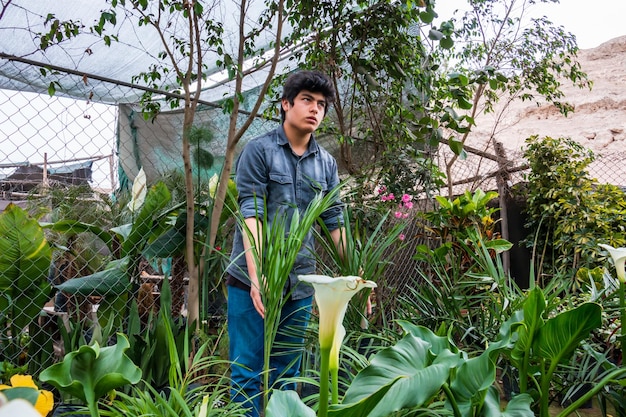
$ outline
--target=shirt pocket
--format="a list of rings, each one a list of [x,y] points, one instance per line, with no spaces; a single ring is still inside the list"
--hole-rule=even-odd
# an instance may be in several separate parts
[[[281,172],[274,171],[269,173],[268,205],[278,208],[284,205],[293,205],[295,201],[293,178],[289,175]]]

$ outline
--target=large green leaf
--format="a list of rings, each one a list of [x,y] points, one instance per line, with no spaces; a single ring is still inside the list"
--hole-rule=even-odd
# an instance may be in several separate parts
[[[544,326],[540,329],[534,345],[538,355],[553,362],[561,363],[568,360],[580,342],[588,337],[591,331],[600,327],[602,323],[601,314],[602,310],[601,306],[595,303],[585,303],[573,309],[561,313],[547,320]]]
[[[112,252],[114,248],[113,244],[114,240],[114,235],[103,229],[98,226],[74,220],[65,219],[52,223],[43,223],[40,225],[44,228],[69,235],[73,235],[86,232],[92,233],[103,241]]]
[[[520,394],[515,396],[507,403],[504,411],[501,410],[500,391],[493,385],[489,390],[485,398],[483,411],[482,415],[485,417],[534,417],[534,413],[531,408],[533,400],[529,394]]]
[[[430,348],[431,352],[436,355],[447,350],[457,354],[458,350],[446,337],[438,336],[429,329],[423,326],[419,326],[404,320],[399,320],[398,323],[404,331],[406,333],[410,334],[430,343],[431,347]]]
[[[97,343],[82,346],[77,350],[66,354],[62,362],[53,365],[41,372],[40,380],[51,384],[64,393],[69,394],[87,403],[91,410],[95,405],[96,401],[112,390],[128,384],[135,384],[139,382],[142,376],[141,371],[124,353],[129,348],[129,343],[124,334],[117,334],[117,344],[101,348]]]
[[[394,380],[390,381],[387,385],[380,387],[380,389],[371,395],[363,398],[357,403],[331,405],[328,411],[328,417],[368,417],[372,415],[371,413],[380,402],[384,400],[389,389],[401,378],[399,377]]]
[[[380,352],[373,357],[370,365],[359,372],[346,392],[342,404],[346,405],[360,402],[364,399],[376,394],[380,389],[389,389],[372,410],[367,415],[371,417],[378,416],[387,416],[398,410],[421,406],[433,397],[448,380],[450,368],[455,367],[458,362],[458,355],[443,353],[437,356],[437,360],[434,364],[429,362],[431,344],[408,333],[395,345]],[[371,408],[371,404],[363,403],[365,407]]]
[[[316,415],[314,411],[303,403],[296,392],[291,390],[289,391],[274,391],[265,410],[265,417],[282,417],[286,416],[295,417],[315,417]]]
[[[513,360],[519,366],[524,357],[530,354],[530,349],[538,331],[544,324],[543,316],[546,306],[545,298],[542,291],[539,287],[535,287],[528,295],[528,299],[524,302],[522,326],[518,327],[518,335],[519,337],[511,354]]]
[[[20,331],[39,315],[48,298],[50,291],[50,287],[47,279],[51,262],[51,250],[42,229],[36,220],[29,218],[26,212],[18,206],[10,203],[0,217],[0,312],[6,317],[10,317],[15,331]]]
[[[451,383],[450,387],[462,416],[471,416],[474,406],[481,406],[483,403],[488,390],[492,387],[496,379],[496,367],[489,351],[485,351],[480,356],[471,358],[465,361],[457,368],[455,377]]]
[[[105,296],[109,294],[119,295],[125,293],[130,287],[129,280],[124,267],[120,267],[123,262],[121,262],[108,267],[108,268],[90,275],[70,279],[56,286],[56,288],[70,294],[77,294],[85,296]]]

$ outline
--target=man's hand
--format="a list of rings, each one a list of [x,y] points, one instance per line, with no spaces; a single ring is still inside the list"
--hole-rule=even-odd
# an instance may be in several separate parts
[[[254,306],[256,310],[262,318],[264,318],[265,308],[263,304],[260,290],[258,280],[252,280],[251,284],[250,295]]]

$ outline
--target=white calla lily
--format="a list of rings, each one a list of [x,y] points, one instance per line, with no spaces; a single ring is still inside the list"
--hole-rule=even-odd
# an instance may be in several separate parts
[[[362,279],[357,276],[331,277],[323,275],[299,275],[299,280],[312,284],[315,289],[315,299],[319,313],[319,339],[321,355],[320,398],[320,408],[318,416],[325,416],[328,405],[328,374],[332,375],[332,402],[337,404],[338,396],[338,382],[339,356],[341,345],[346,333],[343,323],[344,318],[350,299],[363,288],[373,288],[377,286],[375,282]]]
[[[139,171],[133,182],[131,193],[131,201],[128,202],[127,206],[130,211],[134,213],[140,209],[144,202],[147,192],[147,181],[145,172],[142,167]]]
[[[617,276],[621,283],[626,283],[626,247],[619,248],[615,248],[609,245],[603,244],[599,244],[599,246],[608,251],[613,259],[616,270]]]
[[[212,198],[215,198],[216,193],[219,182],[219,178],[218,178],[217,174],[213,174],[209,181],[209,193]]]

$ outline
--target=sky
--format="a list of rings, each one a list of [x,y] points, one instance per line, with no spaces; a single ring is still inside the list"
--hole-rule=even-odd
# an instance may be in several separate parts
[[[566,31],[573,33],[577,39],[577,43],[580,49],[594,48],[607,41],[620,36],[626,35],[626,0],[560,0],[560,3],[540,4],[533,6],[533,14],[539,16],[544,15],[556,25],[564,27]],[[441,18],[450,15],[456,9],[460,8],[467,2],[463,0],[437,0],[435,8]]]

